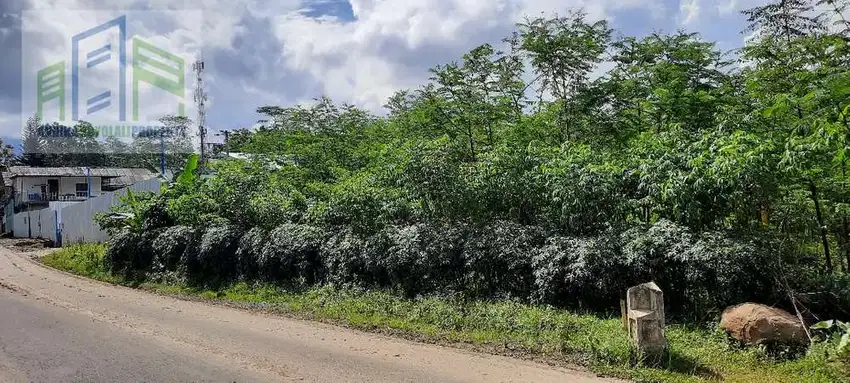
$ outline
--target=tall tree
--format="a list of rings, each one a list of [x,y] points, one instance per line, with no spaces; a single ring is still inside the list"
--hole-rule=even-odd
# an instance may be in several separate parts
[[[608,46],[612,31],[606,21],[588,22],[583,12],[573,12],[566,16],[549,18],[541,17],[527,20],[519,24],[520,46],[527,56],[541,85],[539,90],[541,98],[547,93],[553,97],[558,107],[557,120],[558,137],[561,142],[571,139],[571,130],[578,107],[579,99],[577,95],[587,87],[591,71],[600,63]]]
[[[42,146],[43,144],[41,137],[39,135],[39,128],[41,125],[41,119],[35,115],[28,119],[22,133],[22,154],[16,161],[22,164],[29,166],[44,166],[44,154]]]

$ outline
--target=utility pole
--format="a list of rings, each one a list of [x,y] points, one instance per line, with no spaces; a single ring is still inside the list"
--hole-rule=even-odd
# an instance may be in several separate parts
[[[164,136],[165,138],[165,133],[164,129],[160,129],[160,168],[162,176],[164,177],[166,173],[166,158],[165,143]]]
[[[198,164],[198,171],[199,175],[203,173],[205,158],[206,129],[205,124],[205,103],[207,100],[207,96],[203,88],[202,73],[204,69],[204,63],[202,57],[193,64],[193,70],[196,75],[196,88],[194,92],[194,100],[196,104],[198,116],[197,121],[199,129],[200,145],[200,156]]]
[[[226,150],[226,153],[229,153],[229,149],[228,144],[229,140],[229,136],[231,132],[230,130],[221,130],[220,133],[214,135],[219,136],[224,136],[224,145],[223,145]]]

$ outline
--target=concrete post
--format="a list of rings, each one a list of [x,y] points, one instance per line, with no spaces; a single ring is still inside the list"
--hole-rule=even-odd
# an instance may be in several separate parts
[[[665,319],[663,293],[659,287],[653,282],[650,282],[631,287],[627,291],[628,329],[629,337],[633,346],[642,360],[654,363],[659,361],[666,350],[667,344],[664,333]]]

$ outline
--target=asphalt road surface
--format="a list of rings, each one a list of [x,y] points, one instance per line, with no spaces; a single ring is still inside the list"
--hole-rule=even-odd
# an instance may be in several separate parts
[[[50,269],[32,260],[30,256],[0,247],[0,382],[278,382],[293,381],[339,382],[611,382],[587,372],[552,367],[520,360],[413,342],[326,325],[160,296],[137,290],[95,282]]]

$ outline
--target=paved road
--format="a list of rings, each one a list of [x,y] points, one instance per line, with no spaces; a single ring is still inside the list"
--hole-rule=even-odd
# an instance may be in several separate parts
[[[110,382],[243,381],[272,382],[295,381],[336,382],[499,382],[608,382],[585,372],[556,368],[524,361],[417,343],[320,324],[165,297],[127,288],[94,282],[46,268],[22,254],[0,247],[0,382]]]

